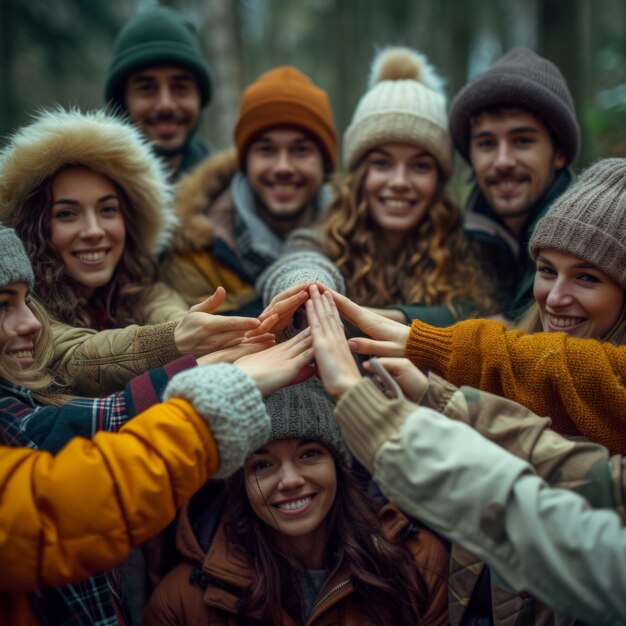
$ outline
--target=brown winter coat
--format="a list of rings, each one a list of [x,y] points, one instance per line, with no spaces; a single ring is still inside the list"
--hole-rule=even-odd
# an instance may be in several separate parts
[[[175,235],[171,253],[162,261],[161,276],[181,294],[189,306],[202,301],[220,285],[226,289],[227,297],[218,312],[234,311],[255,299],[254,286],[211,252],[215,238],[221,239],[236,257],[236,246],[234,232],[233,208],[229,187],[238,165],[234,148],[208,158],[182,180],[177,187],[174,208],[180,223]]]
[[[157,588],[150,600],[144,616],[144,626],[186,625],[193,626],[211,625],[234,626],[260,624],[260,615],[257,611],[246,615],[245,621],[238,621],[237,602],[240,594],[253,580],[255,571],[249,559],[240,552],[234,551],[225,538],[224,521],[227,511],[223,516],[207,554],[200,547],[185,508],[181,517],[177,540],[178,547],[187,561],[177,566]],[[442,625],[447,624],[447,582],[448,554],[443,544],[428,530],[422,529],[404,542],[413,556],[428,596],[426,603],[427,609],[419,624]],[[306,622],[307,626],[374,626],[355,599],[349,573],[346,568],[340,568],[323,587],[312,613]],[[398,537],[410,522],[394,505],[389,504],[381,509],[380,517],[382,530],[390,538]],[[203,575],[212,579],[206,589],[190,582],[191,572],[200,564]],[[292,618],[284,614],[284,626],[296,626]],[[414,587],[419,584],[413,579]]]

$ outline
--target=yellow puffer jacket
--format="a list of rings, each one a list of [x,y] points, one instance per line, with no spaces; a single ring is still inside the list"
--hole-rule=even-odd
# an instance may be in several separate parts
[[[211,252],[214,240],[217,236],[232,248],[236,247],[234,238],[233,208],[229,189],[231,181],[238,169],[236,153],[233,148],[208,158],[181,180],[176,190],[174,209],[180,224],[175,234],[172,249],[162,262],[160,272],[164,280],[175,288],[190,306],[201,302],[220,285],[226,289],[227,296],[218,313],[232,312],[253,301],[256,297],[254,286]]]
[[[188,309],[181,297],[164,283],[156,283],[152,289],[152,294],[144,310],[137,312],[138,321],[146,326],[131,325],[125,328],[101,331],[85,328],[78,328],[56,321],[52,322],[54,345],[54,359],[51,366],[57,373],[60,380],[71,386],[78,395],[91,397],[111,394],[121,390],[130,379],[147,371],[161,366],[181,356],[174,343],[174,330],[179,320],[184,316]]]
[[[216,472],[218,465],[217,445],[206,423],[186,400],[172,399],[145,412],[133,420],[118,433],[99,433],[92,440],[74,439],[56,456],[43,451],[0,446],[0,624],[23,626],[38,623],[31,611],[25,593],[43,586],[56,586],[81,580],[95,572],[104,571],[121,563],[132,547],[155,535],[173,519],[176,509],[183,505],[194,492]]]

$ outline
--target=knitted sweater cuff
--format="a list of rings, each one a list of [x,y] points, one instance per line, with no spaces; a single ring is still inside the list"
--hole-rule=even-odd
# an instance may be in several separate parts
[[[403,398],[388,399],[370,378],[364,378],[343,394],[337,404],[334,412],[342,433],[354,455],[368,471],[373,472],[374,462],[377,451],[383,443],[399,431],[408,416],[415,410],[416,406]]]
[[[189,401],[200,415],[207,421],[218,447],[220,464],[215,478],[227,477],[243,465],[247,457],[271,437],[271,423],[260,392],[251,378],[238,368],[230,364],[223,363],[215,365],[199,366],[176,375],[169,384],[163,398],[181,397]]]
[[[277,295],[283,291],[298,284],[310,281],[318,281],[335,290],[343,292],[344,288],[344,282],[342,277],[333,262],[322,254],[312,250],[298,250],[300,251],[284,254],[261,279],[265,306]]]
[[[410,332],[405,345],[405,356],[418,367],[432,370],[438,374],[445,377],[452,354],[453,327],[445,328],[434,327],[415,319],[411,325]]]

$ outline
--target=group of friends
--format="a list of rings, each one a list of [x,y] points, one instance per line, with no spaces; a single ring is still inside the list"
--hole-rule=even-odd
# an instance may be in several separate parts
[[[512,50],[461,89],[448,107],[443,79],[422,54],[407,47],[385,47],[372,60],[369,83],[340,142],[327,93],[292,65],[272,68],[243,90],[232,149],[214,155],[195,132],[214,87],[193,26],[173,9],[156,6],[135,16],[116,37],[101,110],[50,108],[10,136],[0,155],[0,623],[66,625],[276,624],[289,625],[447,624],[481,626],[626,623],[626,426],[622,423],[626,390],[626,158],[602,159],[573,177],[581,137],[574,104],[563,75],[552,62],[523,47]],[[463,210],[448,190],[456,150],[472,169],[472,189]]]

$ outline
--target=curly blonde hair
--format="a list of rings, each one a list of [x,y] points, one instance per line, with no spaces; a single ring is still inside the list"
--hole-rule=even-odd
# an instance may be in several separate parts
[[[471,304],[482,313],[496,311],[496,305],[486,287],[489,283],[473,256],[462,230],[459,208],[444,190],[444,177],[438,172],[438,192],[426,215],[406,237],[402,249],[393,251],[385,246],[380,229],[373,219],[364,190],[364,182],[368,172],[368,162],[366,154],[353,171],[345,177],[334,200],[323,214],[322,242],[326,254],[335,261],[346,282],[347,295],[359,304],[374,307],[386,307],[400,304],[445,305],[456,315],[456,306]]]

